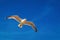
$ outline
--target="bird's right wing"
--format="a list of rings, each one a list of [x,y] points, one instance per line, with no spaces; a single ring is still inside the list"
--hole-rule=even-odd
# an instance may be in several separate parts
[[[32,22],[27,22],[26,24],[30,26],[32,26],[32,28],[33,28],[35,32],[37,32],[37,28],[36,27]]]
[[[19,16],[15,15],[11,16],[8,16],[8,19],[13,19],[19,22],[20,23],[21,22],[21,18]]]

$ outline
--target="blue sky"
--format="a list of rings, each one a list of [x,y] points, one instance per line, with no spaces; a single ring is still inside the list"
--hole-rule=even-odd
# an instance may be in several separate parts
[[[0,0],[0,40],[60,40],[60,0]],[[34,30],[29,26],[24,25],[22,29],[18,28],[17,24],[18,26],[19,23],[14,20],[7,20],[5,19],[8,15],[9,17],[11,15],[18,15],[22,18],[26,18],[29,22],[30,21],[34,22],[38,30],[38,32],[34,32]]]

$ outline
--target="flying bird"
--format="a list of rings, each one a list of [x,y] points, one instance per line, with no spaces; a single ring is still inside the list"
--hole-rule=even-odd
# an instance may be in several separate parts
[[[27,19],[22,19],[17,15],[11,15],[13,16],[8,16],[8,19],[13,19],[17,21],[18,23],[19,21],[18,27],[22,28],[23,25],[27,25],[32,27],[35,32],[37,32],[37,29],[34,23],[26,20]]]

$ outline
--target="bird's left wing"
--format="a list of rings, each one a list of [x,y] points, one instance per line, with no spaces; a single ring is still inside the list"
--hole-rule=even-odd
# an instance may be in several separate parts
[[[26,22],[27,25],[32,26],[32,28],[33,28],[35,32],[37,32],[37,28],[35,26],[32,22]]]
[[[11,16],[8,16],[8,19],[13,19],[19,22],[21,22],[21,18],[19,16],[15,15]]]

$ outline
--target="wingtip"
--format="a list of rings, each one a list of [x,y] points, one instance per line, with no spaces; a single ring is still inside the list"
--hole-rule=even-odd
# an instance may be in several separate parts
[[[35,26],[35,32],[38,32],[37,28]]]
[[[36,29],[35,32],[38,32]]]
[[[11,16],[8,16],[7,19],[10,19]]]
[[[9,19],[10,16],[4,18],[5,20]]]

